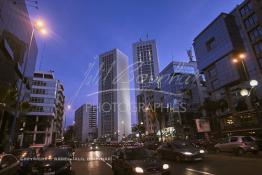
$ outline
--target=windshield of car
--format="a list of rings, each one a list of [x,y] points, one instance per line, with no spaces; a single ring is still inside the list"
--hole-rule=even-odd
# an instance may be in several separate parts
[[[242,138],[243,142],[253,142],[254,140],[250,137],[244,137]]]
[[[136,148],[138,149],[129,149],[125,150],[126,158],[126,159],[131,160],[139,160],[143,159],[150,158],[154,157],[154,155],[152,151],[146,149],[140,148]]]
[[[43,157],[51,158],[56,157],[67,157],[67,153],[66,150],[62,149],[51,148],[49,149],[48,149],[41,154],[40,156]]]
[[[192,148],[195,146],[191,143],[189,142],[180,142],[178,143],[173,143],[173,146],[178,149]]]

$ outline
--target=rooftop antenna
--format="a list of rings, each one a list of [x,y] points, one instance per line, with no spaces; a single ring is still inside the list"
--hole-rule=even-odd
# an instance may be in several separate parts
[[[147,32],[146,37],[147,41],[148,40],[148,36],[149,37]]]
[[[189,62],[193,62],[193,59],[192,48],[189,48],[187,51],[188,59],[189,57]]]

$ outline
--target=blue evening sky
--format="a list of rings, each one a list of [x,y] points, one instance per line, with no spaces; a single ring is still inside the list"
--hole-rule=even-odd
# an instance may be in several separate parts
[[[146,39],[147,33],[150,39],[156,39],[161,71],[171,60],[187,60],[186,50],[191,47],[194,37],[200,32],[217,16],[222,12],[229,12],[243,0],[38,0],[40,9],[36,10],[29,7],[32,19],[40,17],[46,20],[46,24],[49,29],[49,37],[37,36],[38,46],[39,51],[37,69],[38,70],[41,61],[41,70],[54,70],[56,78],[60,80],[64,85],[66,99],[66,103],[72,103],[72,109],[66,113],[67,118],[67,125],[73,123],[74,114],[74,110],[84,103],[90,103],[97,104],[97,96],[87,96],[89,94],[97,91],[98,87],[94,81],[90,81],[91,75],[96,76],[98,62],[96,56],[113,48],[118,48],[129,56],[129,64],[132,64],[132,44],[140,39],[138,38]],[[131,92],[131,103],[134,107],[134,92]],[[134,111],[132,114],[132,123],[136,122],[136,115]],[[91,70],[86,79],[85,78],[89,69]],[[94,68],[90,69],[90,66],[94,63]],[[131,81],[131,88],[135,84]]]

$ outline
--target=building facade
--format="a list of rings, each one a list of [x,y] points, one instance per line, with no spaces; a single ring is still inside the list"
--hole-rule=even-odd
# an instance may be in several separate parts
[[[65,98],[63,94],[64,94],[64,90],[63,86],[59,81],[55,79],[53,72],[45,72],[39,71],[34,73],[34,79],[33,77],[32,87],[30,95],[30,100],[31,110],[24,119],[20,130],[22,130],[21,137],[21,145],[25,146],[32,145],[42,145],[47,146],[51,144],[53,145],[56,143],[56,139],[62,139],[63,124],[64,110],[64,102]]]
[[[97,106],[89,104],[85,104],[83,105],[75,111],[75,126],[76,138],[80,143],[84,143],[91,142],[95,139],[97,138]]]
[[[197,69],[197,65],[195,61],[183,62],[173,61],[165,67],[160,73],[159,77],[159,81],[161,85],[161,91],[164,97],[163,105],[170,109],[169,114],[168,121],[164,127],[174,127],[175,136],[180,137],[190,136],[189,135],[193,136],[196,132],[194,125],[194,119],[202,117],[202,113],[200,108],[203,104],[204,100],[207,96],[207,93],[204,79]]]
[[[261,2],[255,1],[245,1],[234,9],[230,14],[222,13],[203,30],[194,40],[194,47],[198,64],[200,71],[204,73],[207,80],[207,85],[210,96],[209,102],[211,101],[217,106],[215,110],[206,109],[207,115],[212,116],[213,128],[213,132],[220,135],[241,134],[261,134],[261,121],[260,116],[261,87],[258,86],[251,90],[249,82],[254,79],[261,83],[261,70],[259,60],[259,52],[257,44],[259,43],[259,35],[260,17],[262,13],[255,9],[260,5],[261,7]],[[246,89],[250,90],[250,97],[245,97],[241,96],[241,89]]]
[[[99,56],[99,68],[100,66],[99,75],[99,92],[98,96],[99,108],[98,124],[99,128],[98,132],[100,137],[106,137],[110,139],[118,140],[118,141],[125,137],[131,133],[131,120],[130,97],[130,89],[128,73],[128,57],[118,49],[114,49],[105,53],[104,53]]]
[[[38,51],[36,42],[34,37],[32,34],[33,29],[31,23],[26,5],[24,0],[19,1],[19,5],[12,2],[14,1],[4,0],[0,0],[0,87],[5,89],[6,88],[20,88],[20,83],[22,83],[21,99],[24,101],[29,101],[29,96],[30,80],[32,79],[35,68],[37,56]],[[3,115],[0,116],[0,143],[5,145],[9,138],[11,131],[14,117],[14,113],[10,109],[10,104],[6,104],[5,107],[0,104],[0,110]],[[6,102],[0,102],[3,104]],[[31,46],[29,50],[29,45]]]
[[[143,41],[141,40],[133,44],[133,60],[134,76],[136,91],[136,99],[137,105],[138,111],[137,109],[138,120],[139,124],[142,121],[143,111],[139,110],[140,109],[139,105],[146,102],[140,100],[144,99],[143,98],[141,94],[143,93],[143,89],[147,89],[151,87],[151,83],[155,80],[159,73],[159,64],[157,50],[156,44],[155,40],[149,40]]]

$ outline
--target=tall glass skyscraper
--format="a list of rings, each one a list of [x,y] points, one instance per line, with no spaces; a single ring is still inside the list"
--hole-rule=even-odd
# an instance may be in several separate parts
[[[143,89],[150,89],[155,80],[159,73],[159,64],[158,60],[157,49],[155,40],[149,40],[143,41],[141,40],[133,44],[133,66],[134,70],[136,93],[137,110],[138,120],[140,122],[144,121],[143,118],[143,111],[140,110],[140,104],[141,104],[145,103],[143,99]]]
[[[128,57],[118,49],[114,49],[100,55],[99,58],[99,99],[98,97],[99,107],[98,111],[99,117],[98,123],[99,127],[99,132],[98,130],[99,137],[103,137],[110,138],[114,140],[120,140],[124,137],[131,133],[131,122],[130,99],[130,89],[128,73]]]

